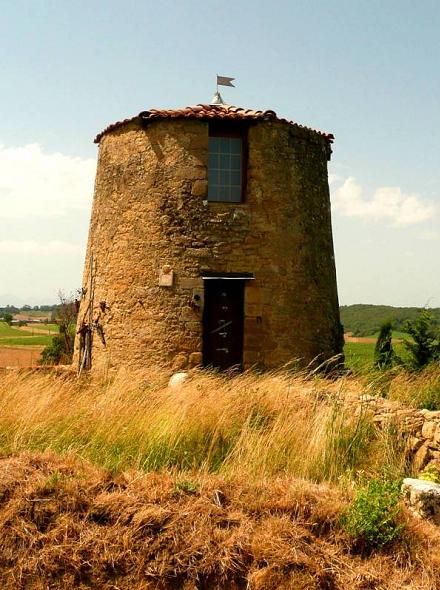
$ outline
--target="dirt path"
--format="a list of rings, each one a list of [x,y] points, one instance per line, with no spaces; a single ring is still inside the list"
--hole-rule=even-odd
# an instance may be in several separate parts
[[[371,337],[356,337],[345,334],[344,339],[346,343],[361,343],[374,344],[377,342],[377,338]],[[402,342],[402,339],[398,338],[392,338],[392,340],[393,344]]]
[[[20,326],[18,329],[22,330],[20,331],[30,332],[34,334],[52,335],[54,336],[59,332],[56,332],[53,328],[51,329],[43,326],[39,326],[29,325],[27,326]]]

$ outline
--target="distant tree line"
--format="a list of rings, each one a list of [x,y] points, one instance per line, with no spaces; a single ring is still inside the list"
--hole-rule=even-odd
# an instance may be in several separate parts
[[[51,305],[38,305],[34,306],[26,305],[19,307],[12,305],[0,306],[0,318],[4,318],[6,314],[13,315],[21,313],[27,313],[32,311],[41,312],[54,312],[58,310],[61,304],[53,304]]]
[[[21,307],[17,307],[14,305],[5,305],[4,307],[0,307],[0,313],[17,313],[31,311],[52,311],[58,308],[60,303],[55,303],[51,305],[22,305]]]
[[[356,305],[344,306],[340,306],[341,321],[344,327],[344,331],[360,337],[371,336],[379,332],[384,323],[391,322],[393,331],[404,332],[408,332],[408,322],[413,322],[417,319],[424,308],[410,307],[396,307],[379,305],[357,304]],[[434,321],[440,322],[440,308],[431,308],[429,311]]]

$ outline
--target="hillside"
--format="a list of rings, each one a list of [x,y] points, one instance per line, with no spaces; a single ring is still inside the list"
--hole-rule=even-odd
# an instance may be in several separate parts
[[[391,320],[394,322],[394,329],[400,332],[404,331],[404,324],[406,320],[414,320],[422,308],[412,307],[395,307],[382,305],[356,304],[340,307],[341,321],[344,327],[344,331],[353,333],[354,336],[370,336],[376,333],[384,321]],[[440,323],[440,308],[432,308],[430,310]]]

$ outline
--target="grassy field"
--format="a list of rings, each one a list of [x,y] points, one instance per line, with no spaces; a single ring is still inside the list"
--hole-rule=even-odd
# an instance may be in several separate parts
[[[5,346],[0,346],[0,367],[29,367],[37,365],[41,357],[41,353],[44,347],[32,346],[11,347]]]
[[[52,337],[50,336],[40,335],[36,336],[28,335],[30,336],[8,337],[0,338],[0,346],[16,347],[29,346],[46,346],[50,344]]]
[[[373,342],[346,342],[344,348],[346,366],[356,371],[368,371],[373,367],[375,343]],[[407,359],[408,354],[402,342],[394,342],[393,347],[396,354],[403,360]]]
[[[0,367],[23,367],[36,365],[40,357],[42,349],[51,342],[52,335],[37,334],[14,326],[10,326],[4,322],[0,322]]]
[[[15,346],[19,347],[24,346],[46,346],[51,343],[52,335],[37,334],[30,331],[10,326],[4,322],[0,322],[0,346],[6,346],[11,347]]]
[[[5,322],[0,321],[0,338],[6,337],[23,336],[23,332],[17,327],[14,327],[10,326]]]

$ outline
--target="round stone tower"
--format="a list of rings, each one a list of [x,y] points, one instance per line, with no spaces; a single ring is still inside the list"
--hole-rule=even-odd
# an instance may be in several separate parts
[[[95,140],[100,147],[76,344],[76,361],[82,369],[99,366],[163,366],[176,371],[198,365],[220,368],[276,368],[293,361],[303,365],[322,362],[343,351],[332,237],[327,168],[333,137],[280,118],[272,111],[257,111],[222,105],[200,105],[176,110],[150,110],[106,128]]]

